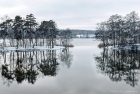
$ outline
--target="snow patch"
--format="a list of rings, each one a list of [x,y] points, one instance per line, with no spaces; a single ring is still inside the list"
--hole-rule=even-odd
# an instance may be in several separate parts
[[[113,46],[104,47],[107,49],[120,50],[132,50],[132,45],[120,46],[119,48],[117,44],[115,47]],[[140,44],[136,44],[135,47],[137,47],[137,50],[140,50]]]
[[[50,48],[49,46],[45,47],[47,46],[34,46],[34,48],[30,47],[25,48],[23,47],[18,47],[18,50],[17,47],[6,47],[0,48],[0,51],[3,52],[8,52],[11,51],[9,52],[13,51],[11,52],[16,51],[28,51],[41,50],[58,50],[66,48],[62,46],[54,46],[54,48]]]

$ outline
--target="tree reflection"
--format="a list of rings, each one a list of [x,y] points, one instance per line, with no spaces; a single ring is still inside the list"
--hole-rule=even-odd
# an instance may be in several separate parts
[[[69,48],[65,48],[65,50],[64,48],[60,54],[59,53],[59,58],[62,63],[64,63],[64,65],[66,65],[69,69],[72,63],[73,57],[73,56],[69,50]]]
[[[100,56],[95,57],[95,59],[97,62],[97,64],[96,64],[98,68],[101,72],[102,73],[106,75],[113,81],[119,82],[120,81],[125,81],[125,82],[133,87],[135,87],[137,84],[139,80],[140,63],[140,51],[136,51],[124,50],[112,50],[104,49]]]
[[[58,72],[59,68],[59,64],[58,59],[56,54],[56,50],[48,50],[46,51],[42,51],[24,52],[18,52],[2,53],[1,56],[2,58],[0,60],[1,68],[0,68],[2,79],[3,77],[4,85],[5,83],[8,87],[13,81],[15,81],[19,84],[26,80],[28,81],[28,83],[34,84],[36,81],[39,75],[43,74],[45,76],[56,76]],[[70,66],[70,65],[71,64],[67,65]],[[65,61],[67,61],[66,59]],[[68,51],[67,52],[68,54]]]
[[[59,63],[57,61],[56,56],[56,52],[52,50],[48,51],[49,56],[48,54],[47,58],[42,59],[40,64],[39,64],[38,68],[46,77],[46,75],[55,76],[56,75],[59,68],[58,67]]]

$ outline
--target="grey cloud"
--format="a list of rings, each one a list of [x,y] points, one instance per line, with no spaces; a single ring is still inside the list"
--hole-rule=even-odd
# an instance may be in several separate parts
[[[80,24],[82,28],[82,29],[87,28],[91,29],[95,29],[96,25],[98,22],[107,20],[111,15],[116,14],[124,15],[134,10],[140,13],[140,9],[139,11],[140,6],[139,5],[140,1],[138,0],[54,0],[56,1],[52,0],[11,0],[13,1],[9,3],[10,0],[5,0],[7,1],[0,1],[0,4],[2,8],[9,8],[21,6],[25,6],[25,8],[21,8],[21,11],[16,11],[8,14],[8,15],[13,17],[16,15],[20,15],[25,17],[28,14],[33,13],[39,22],[43,20],[51,20],[49,19],[55,20],[59,27],[65,27],[69,26],[70,29],[72,27],[80,29]],[[0,16],[5,15],[1,13]],[[82,25],[86,23],[86,26]],[[93,24],[92,26],[90,25]],[[6,13],[8,13],[7,11]],[[91,22],[92,21],[94,22]],[[90,26],[87,26],[88,25]],[[77,26],[79,27],[76,27]]]

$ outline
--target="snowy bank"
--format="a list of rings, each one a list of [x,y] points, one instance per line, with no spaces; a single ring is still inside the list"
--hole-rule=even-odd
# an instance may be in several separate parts
[[[132,45],[120,46],[116,45],[115,47],[113,46],[108,46],[104,48],[108,49],[119,50],[140,50],[140,44],[135,44],[137,45]]]
[[[50,48],[49,46],[45,47],[47,46],[34,46],[34,48],[30,47],[25,48],[23,47],[18,47],[18,50],[17,47],[6,47],[0,48],[0,52],[7,52],[20,51],[29,51],[42,50],[58,50],[66,48],[62,46],[54,46],[54,48]]]

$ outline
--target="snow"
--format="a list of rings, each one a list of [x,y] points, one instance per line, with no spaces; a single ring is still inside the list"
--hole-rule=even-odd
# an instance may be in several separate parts
[[[0,51],[3,52],[8,52],[11,51],[9,52],[18,51],[28,51],[41,50],[58,50],[66,48],[62,46],[54,46],[54,48],[50,48],[49,46],[45,47],[47,46],[34,46],[34,48],[30,47],[25,48],[23,47],[18,47],[18,50],[17,47],[8,47],[0,48]]]
[[[95,34],[87,34],[89,35],[85,34],[79,34],[81,35],[76,35],[76,37],[81,38],[86,38],[86,37],[90,38],[94,38],[95,36]]]
[[[109,46],[104,48],[108,49],[121,50],[132,50],[132,45],[127,45],[123,47],[122,46],[118,47],[117,44],[114,48],[114,46]],[[140,44],[136,44],[137,48],[138,46],[137,50],[140,50]]]
[[[49,46],[45,47],[47,46],[35,46],[34,49],[41,50],[55,50],[64,49],[66,47],[60,46],[54,46],[54,48],[50,48]]]

